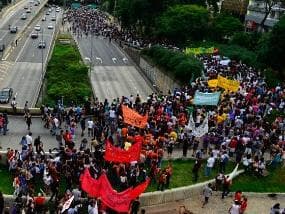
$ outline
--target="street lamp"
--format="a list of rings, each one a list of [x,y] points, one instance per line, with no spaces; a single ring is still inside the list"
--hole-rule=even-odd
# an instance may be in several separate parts
[[[43,33],[44,35],[44,30],[42,27],[42,39],[41,44],[42,42],[41,46],[42,44],[41,51],[41,70],[42,86],[42,102],[43,104],[44,90],[44,49],[43,51],[45,44],[44,45],[44,41],[43,37],[44,39]]]

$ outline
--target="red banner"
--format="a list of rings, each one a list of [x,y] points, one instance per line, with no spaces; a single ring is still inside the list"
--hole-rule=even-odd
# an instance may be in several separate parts
[[[122,109],[124,121],[126,123],[139,128],[145,128],[147,124],[148,117],[147,115],[143,116],[138,113],[130,108],[124,105],[122,105]]]
[[[129,163],[133,161],[138,161],[140,157],[141,145],[142,143],[143,142],[139,141],[134,144],[127,150],[122,149],[114,146],[108,141],[106,141],[106,149],[104,158],[108,161],[124,163]]]
[[[138,197],[141,193],[145,191],[148,185],[149,185],[150,179],[148,179],[144,182],[137,186],[133,188],[131,187],[122,192],[118,192],[112,188],[112,187],[106,175],[107,174],[102,174],[99,179],[95,180],[97,179],[92,178],[90,174],[88,169],[85,169],[84,173],[81,177],[81,183],[82,189],[86,192],[91,196],[96,192],[96,196],[94,194],[94,197],[99,197],[103,202],[105,204],[109,207],[118,212],[127,212],[129,211],[131,202]],[[84,186],[84,190],[83,187],[83,182],[86,182]]]
[[[98,178],[97,180],[93,178],[92,177],[90,174],[89,169],[86,168],[83,175],[82,173],[81,177],[80,175],[81,189],[86,192],[87,192],[90,197],[99,197],[100,193],[100,182],[101,182]]]

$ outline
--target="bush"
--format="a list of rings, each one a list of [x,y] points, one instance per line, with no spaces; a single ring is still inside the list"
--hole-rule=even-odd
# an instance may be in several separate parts
[[[196,78],[200,76],[203,68],[202,64],[199,60],[192,56],[188,56],[183,53],[171,50],[157,46],[154,46],[149,49],[145,49],[141,52],[142,54],[147,56],[151,61],[160,67],[166,72],[172,75],[178,80],[183,83],[188,83],[191,78]]]
[[[59,101],[63,95],[64,99],[64,104],[68,104],[68,105],[72,103],[77,104],[81,104],[85,103],[85,99],[91,96],[92,92],[90,84],[88,77],[88,68],[82,63],[80,54],[75,45],[71,44],[61,44],[60,42],[56,42],[51,59],[48,64],[47,69],[47,81],[46,92],[43,103],[51,105],[55,104],[58,99]]]

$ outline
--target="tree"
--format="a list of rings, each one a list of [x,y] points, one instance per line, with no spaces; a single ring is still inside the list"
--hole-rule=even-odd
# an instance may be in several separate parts
[[[208,12],[205,8],[195,5],[177,5],[172,7],[171,7],[160,16],[157,21],[156,27],[157,31],[157,35],[167,39],[176,43],[177,44],[181,44],[185,43],[188,39],[197,40],[202,40],[205,36],[206,31],[208,26]]]
[[[263,52],[259,54],[259,59],[264,61],[265,62],[274,69],[278,71],[281,75],[285,76],[285,24],[285,16],[283,16],[277,24],[273,27],[272,31],[269,35],[269,36],[264,38],[263,45]]]
[[[239,32],[243,30],[243,26],[239,19],[236,18],[232,16],[223,14],[219,14],[218,16],[214,18],[212,25],[212,31],[211,29],[212,37],[216,40],[222,40],[225,38],[231,37],[234,33]]]
[[[283,3],[284,5],[285,1],[285,0],[263,0],[264,6],[264,14],[265,14],[263,19],[260,24],[260,25],[262,28],[263,30],[265,26],[265,22],[267,18],[271,12],[273,8],[273,6],[277,4],[278,3]]]

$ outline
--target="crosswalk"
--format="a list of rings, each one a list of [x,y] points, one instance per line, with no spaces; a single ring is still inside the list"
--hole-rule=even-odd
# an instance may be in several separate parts
[[[0,61],[0,85],[3,85],[1,84],[6,77],[9,72],[11,68],[15,63],[10,61]]]

